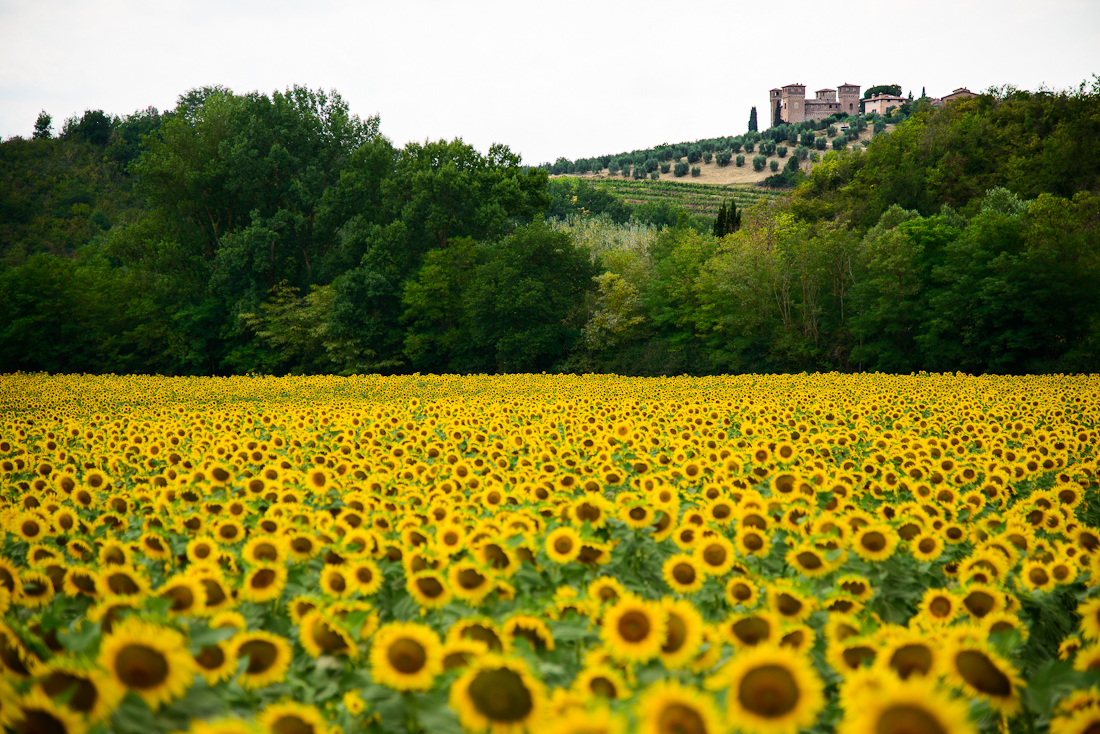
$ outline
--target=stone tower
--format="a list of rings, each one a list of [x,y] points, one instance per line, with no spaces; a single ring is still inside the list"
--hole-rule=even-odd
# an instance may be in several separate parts
[[[845,83],[839,86],[838,93],[840,104],[840,111],[846,114],[856,114],[859,112],[860,92],[860,86]]]
[[[799,123],[805,120],[805,86],[801,84],[792,84],[782,87],[782,117],[784,122],[789,123]]]
[[[774,88],[770,90],[770,100],[769,111],[770,127],[774,127],[777,123],[775,113],[777,102],[782,104],[782,90],[778,88]]]

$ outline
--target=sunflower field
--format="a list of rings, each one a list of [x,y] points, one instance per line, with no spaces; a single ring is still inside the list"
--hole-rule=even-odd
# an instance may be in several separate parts
[[[1100,513],[1097,502],[1100,377],[986,377],[925,375],[837,374],[638,379],[601,375],[190,378],[13,374],[0,379],[0,725],[19,734],[469,733],[518,734],[794,734],[799,731],[886,734],[985,732],[1095,734],[1100,722]]]

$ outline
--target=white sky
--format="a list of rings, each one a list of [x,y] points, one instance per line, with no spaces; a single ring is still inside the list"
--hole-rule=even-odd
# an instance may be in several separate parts
[[[1074,87],[1100,70],[1100,3],[1096,0],[869,0],[756,2],[691,0],[668,2],[588,0],[584,2],[390,0],[386,2],[247,0],[0,0],[0,139],[31,134],[39,109],[53,114],[55,133],[65,118],[91,108],[124,115],[145,107],[172,108],[180,94],[197,86],[223,84],[237,92],[270,91],[298,84],[338,91],[358,115],[381,114],[381,132],[398,145],[414,140],[460,137],[484,152],[494,142],[505,143],[531,165],[563,156],[573,159],[745,131],[750,107],[756,104],[763,128],[768,123],[768,89],[800,81],[811,91],[848,82],[864,86],[892,83],[937,97],[963,85],[976,92],[995,85]]]

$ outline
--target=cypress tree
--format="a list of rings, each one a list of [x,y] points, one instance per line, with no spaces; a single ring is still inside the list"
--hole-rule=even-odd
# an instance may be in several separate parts
[[[774,115],[775,125],[779,125],[782,124],[781,109],[781,101],[777,100],[775,108]]]
[[[758,131],[757,110],[754,105],[751,109],[750,115],[748,123],[748,131],[754,132]]]
[[[722,237],[726,233],[727,223],[727,212],[725,202],[721,202],[719,210],[713,227],[713,233],[715,237]]]

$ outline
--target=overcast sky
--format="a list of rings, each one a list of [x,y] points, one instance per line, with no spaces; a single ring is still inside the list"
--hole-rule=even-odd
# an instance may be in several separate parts
[[[237,92],[270,91],[298,84],[338,91],[357,115],[380,114],[382,132],[398,146],[412,140],[460,137],[484,152],[492,142],[505,143],[531,165],[563,156],[573,159],[745,131],[751,105],[767,123],[769,89],[798,81],[811,91],[847,82],[867,86],[892,83],[937,97],[963,85],[974,91],[1007,84],[1027,89],[1074,87],[1100,70],[1100,3],[1096,0],[871,0],[750,2],[736,0],[661,2],[388,0],[384,2],[257,0],[0,0],[0,139],[31,134],[39,109],[53,114],[55,132],[65,118],[91,108],[124,115],[145,107],[172,108],[181,93],[198,86],[222,84]]]

